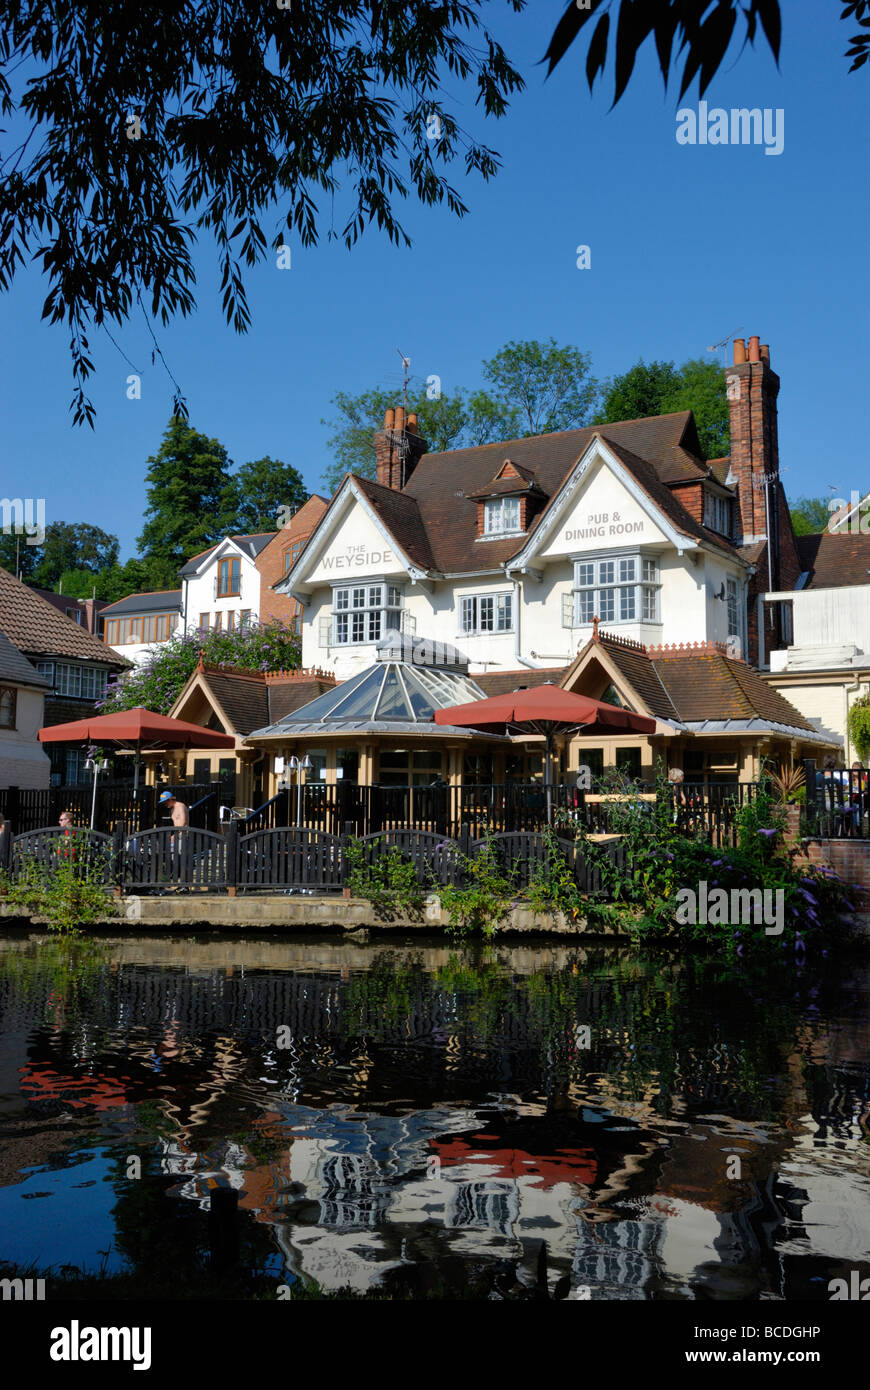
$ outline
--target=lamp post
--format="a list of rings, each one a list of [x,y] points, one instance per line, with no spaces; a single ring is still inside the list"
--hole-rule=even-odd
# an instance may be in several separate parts
[[[301,759],[294,755],[289,758],[288,769],[296,772],[297,788],[297,812],[296,821],[297,829],[301,828],[302,816],[302,771],[308,771],[312,766],[312,761],[307,753]]]
[[[90,824],[90,829],[94,830],[96,800],[98,776],[106,769],[107,764],[107,760],[98,756],[96,755],[87,758],[85,762],[85,769],[93,771],[93,782],[92,805]]]

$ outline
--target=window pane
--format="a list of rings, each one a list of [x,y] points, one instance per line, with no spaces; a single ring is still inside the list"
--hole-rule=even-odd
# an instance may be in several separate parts
[[[353,589],[352,603],[354,608],[365,608],[366,591],[363,587]]]
[[[581,587],[592,586],[594,583],[594,564],[590,562],[577,563],[576,570],[576,584],[578,588]]]
[[[503,511],[504,529],[511,530],[518,529],[520,522],[520,504],[518,498],[505,498],[503,504],[504,509]]]
[[[628,557],[619,559],[619,577],[620,583],[626,584],[634,581],[635,577],[635,561],[634,557]]]
[[[486,596],[479,599],[479,619],[481,632],[492,631],[494,627],[494,600],[492,596]]]
[[[344,644],[348,642],[348,618],[347,614],[337,614],[335,620],[335,635],[334,639],[337,644]]]
[[[635,587],[623,588],[619,590],[620,596],[620,621],[632,621],[635,617]]]
[[[615,590],[611,589],[606,589],[599,592],[598,616],[603,621],[613,621],[615,617]]]
[[[464,632],[473,632],[475,629],[475,599],[467,597],[461,600],[461,630]]]
[[[387,607],[400,608],[402,605],[402,591],[396,586],[388,585]]]
[[[657,563],[655,559],[651,558],[644,558],[642,561],[642,576],[645,582],[654,583],[657,581]]]
[[[578,592],[576,596],[577,602],[577,623],[591,623],[594,614],[595,606],[595,598],[594,591],[590,589]]]
[[[368,593],[368,607],[379,607],[382,601],[382,585],[369,586]]]
[[[647,621],[656,621],[657,614],[656,605],[656,590],[651,588],[643,588],[643,618]]]
[[[335,599],[334,601],[336,609],[346,609],[349,605],[349,590],[345,589],[339,589],[335,591]]]
[[[499,632],[510,631],[512,628],[512,595],[503,595],[498,597],[498,617],[497,626]]]
[[[351,640],[354,642],[363,642],[365,634],[365,616],[364,612],[352,612]]]
[[[599,580],[600,584],[605,585],[611,584],[615,582],[615,560],[602,560],[599,565]]]

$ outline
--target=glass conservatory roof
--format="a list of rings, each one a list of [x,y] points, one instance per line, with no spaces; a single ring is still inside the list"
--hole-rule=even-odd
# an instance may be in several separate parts
[[[280,721],[281,729],[293,733],[293,726],[345,722],[349,724],[383,722],[432,723],[435,709],[483,698],[483,692],[469,676],[453,670],[418,667],[396,662],[386,662],[375,665],[297,709]]]

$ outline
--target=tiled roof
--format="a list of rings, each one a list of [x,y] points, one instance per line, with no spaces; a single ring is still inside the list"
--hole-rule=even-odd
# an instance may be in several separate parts
[[[797,545],[802,571],[809,571],[811,576],[807,583],[806,588],[838,587],[870,584],[870,535],[854,534],[849,532],[823,533],[797,537]]]
[[[335,678],[326,672],[304,670],[281,672],[263,672],[200,665],[194,674],[199,676],[226,716],[230,727],[225,731],[243,737],[254,730],[275,722],[334,686]],[[183,700],[185,691],[178,699]]]
[[[248,535],[233,534],[228,537],[252,558],[255,558],[275,536],[277,532],[273,530],[265,533],[256,533]],[[204,559],[213,553],[222,541],[190,558],[178,572],[182,575],[187,575],[196,572],[200,567]]]
[[[487,697],[511,693],[522,688],[533,688],[549,682],[559,684],[569,667],[545,669],[523,669],[501,672],[475,673],[472,679],[484,692]]]
[[[655,716],[687,723],[708,720],[716,721],[758,719],[816,733],[816,729],[794,706],[768,684],[756,670],[742,661],[727,657],[721,644],[703,643],[647,648],[601,633],[587,645],[600,645],[618,666]]]
[[[182,589],[162,591],[151,591],[130,595],[101,609],[101,616],[114,617],[131,614],[160,613],[181,609]]]
[[[115,668],[126,667],[128,663],[104,643],[67,617],[4,569],[0,568],[0,629],[18,649],[29,656],[50,657],[63,657],[86,661],[96,661]]]
[[[10,682],[16,684],[38,687],[48,687],[51,682],[44,678],[10,640],[0,632],[0,681]]]
[[[531,475],[551,501],[530,523],[530,535],[547,515],[557,492],[597,433],[610,446],[643,489],[682,532],[735,554],[735,547],[693,520],[668,488],[669,483],[701,480],[706,475],[691,411],[651,418],[596,426],[439,453],[424,453],[401,494],[373,483],[364,484],[368,495],[399,544],[409,553],[413,549],[418,564],[447,574],[495,569],[527,545],[528,535],[477,543],[477,511],[474,496],[486,490],[506,458]]]
[[[401,492],[352,474],[359,488],[414,565],[426,570],[438,568],[427,532],[427,527],[416,499],[406,491]],[[476,509],[474,526],[476,531]]]

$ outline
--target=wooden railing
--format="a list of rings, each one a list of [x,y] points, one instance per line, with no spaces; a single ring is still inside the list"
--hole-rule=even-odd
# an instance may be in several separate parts
[[[806,797],[802,825],[803,832],[808,835],[823,838],[870,838],[870,773],[866,769],[841,766],[830,768],[819,767],[814,760],[804,760],[806,783]]]

